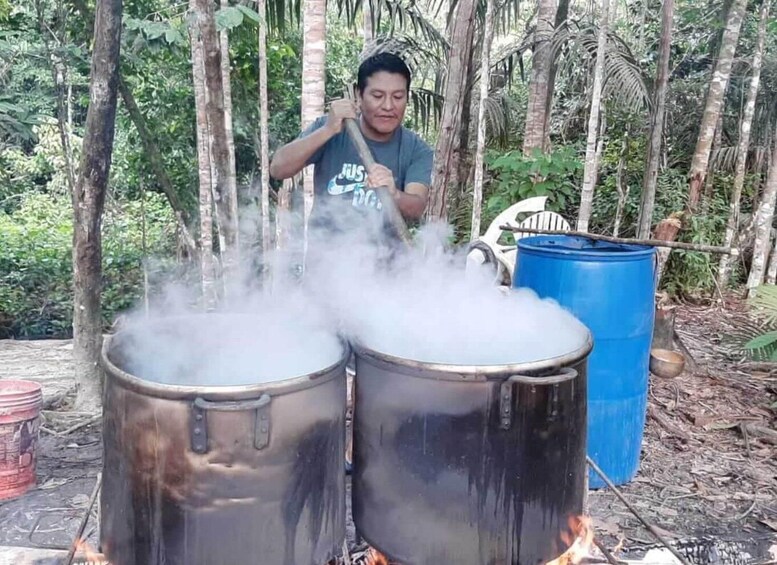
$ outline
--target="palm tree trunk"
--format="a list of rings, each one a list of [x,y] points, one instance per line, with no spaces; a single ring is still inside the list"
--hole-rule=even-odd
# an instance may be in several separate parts
[[[723,137],[724,119],[724,113],[722,110],[719,115],[715,128],[715,132],[711,149],[711,158],[708,164],[707,172],[705,177],[704,188],[701,200],[701,215],[706,216],[709,210],[711,200],[714,194],[714,175],[716,171],[715,164],[715,155],[719,152],[722,145]]]
[[[221,56],[220,61],[220,66],[223,89],[224,120],[227,149],[227,169],[226,188],[228,196],[227,202],[230,207],[230,214],[233,219],[233,226],[235,230],[235,252],[237,252],[239,228],[235,149],[233,125],[233,117],[230,68],[229,43],[228,33],[226,29],[220,32],[219,39]],[[220,0],[221,8],[229,7],[229,0]]]
[[[73,266],[74,313],[73,318],[73,351],[77,389],[76,407],[92,410],[100,404],[101,372],[98,363],[102,342],[102,314],[101,310],[102,258],[101,224],[112,157],[115,123],[122,14],[122,0],[103,0],[98,4],[94,30],[94,45],[92,55],[90,77],[90,102],[87,113],[79,175],[72,196],[74,223],[72,258]]]
[[[768,268],[765,281],[767,285],[768,284],[774,285],[777,281],[777,238],[775,238],[774,244],[771,251],[768,264]]]
[[[457,175],[458,170],[457,153],[460,146],[460,136],[463,93],[465,89],[468,72],[468,64],[472,47],[472,34],[476,5],[475,0],[459,0],[457,12],[452,24],[450,48],[448,59],[448,69],[440,128],[440,133],[435,151],[432,185],[430,192],[430,204],[428,214],[432,219],[447,219],[447,201],[448,189]]]
[[[484,157],[486,141],[486,103],[489,91],[490,75],[490,55],[493,38],[494,26],[494,0],[486,0],[486,12],[484,26],[484,34],[482,45],[480,83],[480,96],[478,110],[478,122],[477,142],[475,160],[473,196],[473,206],[471,226],[471,241],[477,239],[480,234],[480,228],[483,190]]]
[[[646,165],[643,181],[643,188],[638,223],[637,236],[642,239],[646,239],[650,237],[655,200],[657,180],[663,135],[668,85],[670,56],[673,28],[674,0],[664,0],[662,8],[662,26],[661,30],[658,65],[655,80],[653,105],[654,109],[651,119],[650,137],[647,150]]]
[[[689,176],[688,212],[694,214],[700,199],[702,188],[707,170],[716,125],[723,106],[724,96],[729,80],[734,56],[746,7],[746,0],[734,0],[731,6],[722,38],[719,54],[708,90],[700,131],[692,161]]]
[[[294,184],[293,179],[285,179],[282,183],[281,187],[278,193],[278,199],[276,211],[275,224],[276,230],[275,245],[276,249],[285,249],[290,230],[291,198],[292,189]]]
[[[547,153],[551,150],[550,135],[550,126],[556,77],[558,68],[558,59],[555,57],[551,57],[551,66],[548,81],[545,115],[544,133],[543,152]],[[570,0],[559,0],[558,8],[556,12],[554,29],[558,29],[561,25],[565,23],[568,17]]]
[[[739,220],[740,204],[744,182],[747,158],[750,145],[750,136],[759,86],[769,9],[769,2],[762,2],[756,46],[753,58],[751,80],[741,124],[735,167],[735,175],[724,242],[724,247],[730,247],[733,243]],[[718,284],[722,289],[727,286],[730,274],[730,256],[722,254],[718,269]]]
[[[199,192],[200,244],[201,282],[203,302],[206,308],[214,306],[216,301],[215,282],[215,274],[213,256],[212,178],[211,158],[208,141],[209,137],[209,130],[207,116],[207,96],[205,86],[204,66],[201,42],[197,33],[192,30],[191,39],[193,80],[196,114]]]
[[[362,60],[371,52],[375,45],[375,29],[372,10],[370,2],[372,0],[362,0],[363,35],[363,47],[361,53],[361,58]]]
[[[221,55],[213,5],[209,0],[190,0],[190,9],[194,15],[192,22],[193,32],[200,41],[203,65],[208,136],[207,140],[211,161],[211,182],[220,240],[220,253],[222,260],[222,269],[225,276],[229,277],[237,267],[239,257],[238,246],[238,232],[235,195],[230,189],[230,153],[227,130],[224,91],[225,86],[222,76]]]
[[[775,212],[775,202],[777,198],[777,142],[775,142],[770,166],[765,186],[755,216],[755,239],[751,269],[747,283],[747,289],[748,295],[752,295],[756,287],[763,282],[766,259],[769,249],[773,216]],[[777,126],[774,133],[777,140]]]
[[[557,0],[539,0],[537,19],[534,34],[532,65],[529,86],[528,101],[523,144],[523,151],[525,155],[529,155],[536,149],[542,150],[545,144],[547,117],[549,111],[548,98],[552,96],[550,89],[550,79],[553,66],[553,56],[550,44],[554,30],[554,23],[557,12]]]
[[[313,121],[324,113],[325,93],[326,17],[326,0],[303,0],[303,38],[301,108],[301,119],[303,129],[309,126]],[[312,166],[304,170],[304,208],[305,226],[307,226],[310,213],[312,209],[314,194]]]
[[[597,52],[595,65],[591,108],[589,117],[584,176],[577,226],[577,231],[588,232],[591,213],[598,166],[597,159],[597,139],[601,107],[601,102],[608,23],[609,5],[609,0],[603,0],[600,27],[599,25]]]
[[[272,237],[270,231],[270,212],[269,193],[270,189],[269,164],[268,90],[267,85],[267,38],[266,15],[266,0],[258,0],[257,7],[261,21],[259,25],[259,67],[260,115],[261,192],[262,224],[262,247],[265,254],[271,249]]]
[[[629,142],[629,132],[627,130],[622,140],[621,150],[618,163],[616,177],[616,189],[618,193],[618,199],[613,231],[613,237],[618,237],[622,221],[625,206],[629,193],[629,187],[627,183],[624,183],[626,162]]]

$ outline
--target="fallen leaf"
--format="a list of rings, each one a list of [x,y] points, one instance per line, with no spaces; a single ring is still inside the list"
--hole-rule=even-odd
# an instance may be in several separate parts
[[[619,523],[617,519],[610,518],[606,518],[601,520],[597,520],[594,525],[594,529],[598,535],[606,534],[608,535],[617,536],[621,532],[621,528]]]
[[[77,507],[86,507],[89,502],[90,498],[87,494],[77,494],[70,499],[70,505]]]
[[[759,522],[770,528],[776,532],[777,532],[777,520],[773,520],[761,519]],[[775,557],[777,560],[777,555]]]
[[[69,479],[56,479],[52,478],[37,487],[40,490],[49,490],[57,488],[66,484],[69,482]]]

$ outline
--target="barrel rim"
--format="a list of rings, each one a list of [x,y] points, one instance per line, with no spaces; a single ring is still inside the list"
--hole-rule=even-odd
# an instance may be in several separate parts
[[[351,353],[350,345],[340,337],[338,339],[343,349],[342,357],[336,362],[315,372],[270,382],[247,385],[206,386],[190,385],[173,385],[146,380],[131,374],[118,367],[111,359],[111,349],[114,339],[120,336],[121,330],[116,334],[104,337],[100,358],[100,364],[108,377],[115,380],[122,387],[144,395],[158,398],[192,400],[198,397],[213,401],[255,398],[265,393],[271,396],[279,396],[321,385],[345,374],[345,368]]]
[[[26,379],[0,379],[0,396],[4,396],[13,394],[20,395],[35,395],[42,394],[42,384],[38,382]],[[22,386],[22,390],[7,390],[12,385]]]
[[[570,249],[538,245],[542,241],[555,241],[587,239],[595,243],[597,241],[580,235],[536,235],[519,239],[516,243],[519,250],[523,250],[552,255],[571,255],[579,257],[591,257],[607,261],[629,261],[653,256],[655,252],[655,247],[637,244],[619,244],[604,242],[612,246],[628,247],[633,249],[623,249],[616,253],[600,251],[591,248],[587,249]]]
[[[516,374],[536,374],[563,367],[573,365],[586,358],[593,348],[593,339],[591,333],[588,329],[586,339],[582,347],[563,355],[531,362],[499,365],[462,365],[427,362],[404,358],[381,352],[370,348],[363,344],[355,342],[351,345],[357,358],[364,357],[384,368],[393,368],[400,367],[413,372],[411,376],[440,380],[459,381],[502,381]]]

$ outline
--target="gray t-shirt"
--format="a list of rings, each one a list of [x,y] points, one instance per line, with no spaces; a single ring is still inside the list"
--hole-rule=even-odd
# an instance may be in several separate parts
[[[350,212],[380,211],[382,207],[374,190],[366,187],[366,172],[355,147],[344,129],[312,155],[307,164],[314,166],[315,201],[311,221],[314,225],[328,225],[336,222],[341,227],[355,215]],[[433,151],[418,135],[401,126],[395,132],[390,140],[385,142],[366,140],[376,162],[385,166],[393,172],[396,187],[403,192],[408,184],[415,182],[430,186],[433,158]],[[325,125],[325,116],[318,119],[302,133],[302,138]]]

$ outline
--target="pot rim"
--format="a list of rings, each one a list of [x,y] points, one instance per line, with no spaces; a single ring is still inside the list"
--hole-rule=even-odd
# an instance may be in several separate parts
[[[499,365],[464,365],[424,362],[383,353],[356,342],[350,344],[358,360],[362,356],[381,366],[394,369],[399,368],[404,369],[403,373],[416,377],[440,380],[463,381],[501,381],[517,374],[535,374],[572,365],[586,358],[593,349],[593,340],[591,332],[587,331],[586,339],[583,345],[579,348],[563,355],[531,362]]]
[[[199,397],[213,401],[257,398],[266,393],[272,396],[280,396],[320,385],[341,376],[345,379],[345,368],[351,353],[350,345],[341,338],[338,339],[343,349],[342,357],[335,363],[314,372],[275,381],[246,385],[230,385],[222,386],[206,385],[202,386],[192,385],[171,385],[147,380],[131,374],[118,367],[111,359],[111,348],[115,339],[121,335],[121,330],[117,334],[104,336],[100,359],[100,364],[108,378],[112,379],[122,387],[144,395],[160,398],[192,400]]]

